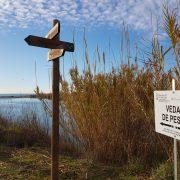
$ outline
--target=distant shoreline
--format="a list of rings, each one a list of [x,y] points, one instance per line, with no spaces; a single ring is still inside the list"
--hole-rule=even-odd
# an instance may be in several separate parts
[[[0,99],[14,98],[37,98],[37,95],[35,94],[26,95],[25,93],[25,95],[21,94],[17,95],[16,93],[15,95],[11,94],[7,95],[9,94],[5,95],[1,95],[0,93]]]

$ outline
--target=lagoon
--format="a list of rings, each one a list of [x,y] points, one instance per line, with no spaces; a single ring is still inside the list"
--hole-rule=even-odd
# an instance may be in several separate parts
[[[44,110],[43,104],[39,99],[35,98],[0,98],[0,116],[12,120],[17,120],[20,118],[21,120],[23,116],[27,116],[30,115],[35,114],[39,121],[40,120],[42,122],[51,122],[51,117],[49,113]],[[51,108],[51,102],[50,100],[46,100],[49,108]]]

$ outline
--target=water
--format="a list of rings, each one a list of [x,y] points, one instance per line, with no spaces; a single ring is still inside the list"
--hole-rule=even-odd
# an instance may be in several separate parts
[[[51,120],[50,114],[47,112],[45,110],[42,103],[39,99],[33,98],[0,98],[0,115],[3,117],[13,120],[22,119],[23,115],[24,116],[35,114],[38,119],[43,123],[44,122],[50,122]],[[51,101],[47,100],[47,105],[48,103],[49,108],[51,108]]]

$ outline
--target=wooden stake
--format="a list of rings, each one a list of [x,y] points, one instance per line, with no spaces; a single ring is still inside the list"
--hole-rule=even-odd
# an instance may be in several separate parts
[[[51,144],[51,152],[52,158],[51,175],[51,179],[54,180],[58,180],[59,178],[59,58],[57,58],[53,60],[52,71],[53,71],[52,75],[52,105],[53,109],[52,118],[52,127]],[[58,22],[60,28],[60,22],[57,20],[53,20],[53,26],[55,26]],[[59,33],[58,35],[52,39],[59,40]]]

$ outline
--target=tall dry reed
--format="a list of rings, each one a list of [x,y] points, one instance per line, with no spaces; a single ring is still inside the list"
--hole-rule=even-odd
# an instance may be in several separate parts
[[[126,163],[131,162],[137,159],[149,165],[166,159],[171,158],[172,148],[172,139],[159,134],[155,132],[154,113],[153,91],[158,90],[171,90],[171,81],[173,77],[177,79],[178,75],[174,70],[177,67],[165,70],[164,65],[165,67],[164,59],[169,50],[163,51],[163,47],[158,40],[157,35],[152,39],[151,52],[148,53],[148,57],[144,59],[144,63],[141,68],[139,68],[137,62],[140,61],[136,55],[133,63],[129,61],[130,54],[127,54],[128,63],[120,64],[118,68],[113,65],[112,69],[108,72],[105,71],[105,64],[109,64],[105,52],[101,55],[97,47],[97,57],[99,57],[99,62],[103,60],[99,69],[104,69],[104,72],[101,71],[97,72],[97,64],[95,63],[94,67],[91,65],[87,50],[87,42],[86,44],[84,53],[86,58],[83,74],[76,66],[70,70],[71,82],[65,80],[61,81],[62,89],[62,99],[73,122],[75,122],[76,126],[70,133],[81,141],[81,147],[86,155],[90,156],[95,159],[108,162]],[[177,80],[177,89],[180,89],[180,85]],[[123,63],[123,58],[118,61]],[[102,68],[102,64],[104,64],[104,68]]]

